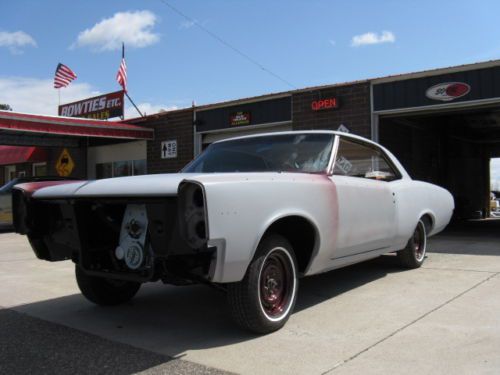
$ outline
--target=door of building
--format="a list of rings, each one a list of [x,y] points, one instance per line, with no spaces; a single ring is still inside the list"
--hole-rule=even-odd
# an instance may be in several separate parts
[[[16,166],[14,165],[7,165],[9,166],[5,166],[4,171],[5,169],[5,176],[4,174],[5,182],[6,182],[10,181],[16,177]]]

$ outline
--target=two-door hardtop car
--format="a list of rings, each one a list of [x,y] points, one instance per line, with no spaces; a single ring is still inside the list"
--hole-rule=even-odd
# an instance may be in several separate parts
[[[35,184],[19,185],[14,195],[14,219],[17,232],[27,234],[37,258],[53,261],[72,259],[76,266],[76,280],[85,298],[99,305],[116,305],[130,300],[144,282],[161,280],[166,283],[181,285],[199,282],[224,287],[232,314],[240,325],[255,332],[266,333],[281,328],[290,316],[297,298],[298,278],[331,270],[396,251],[403,266],[410,268],[421,267],[426,253],[426,238],[441,231],[449,222],[454,208],[453,199],[449,192],[437,186],[411,179],[399,162],[388,150],[364,138],[332,131],[306,131],[263,134],[215,142],[178,174],[162,174],[87,181],[40,188]]]

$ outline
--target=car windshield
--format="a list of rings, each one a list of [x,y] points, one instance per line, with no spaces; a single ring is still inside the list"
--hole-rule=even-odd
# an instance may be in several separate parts
[[[334,134],[302,134],[297,134],[266,135],[220,142],[212,144],[194,161],[184,168],[183,172],[191,173],[236,172],[284,172],[323,173],[327,169],[334,140]]]

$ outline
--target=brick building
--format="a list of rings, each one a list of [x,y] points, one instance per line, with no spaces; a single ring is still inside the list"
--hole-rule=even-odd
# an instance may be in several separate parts
[[[147,157],[148,173],[177,172],[211,143],[229,137],[276,131],[326,129],[333,130],[341,129],[378,141],[393,151],[414,178],[438,184],[450,190],[455,196],[458,217],[487,216],[489,209],[489,160],[500,155],[500,60],[361,81],[302,89],[167,112],[128,121],[133,124],[150,127],[155,131],[155,138],[147,142]],[[167,149],[175,152],[164,154]]]
[[[370,85],[368,81],[354,83],[342,84],[268,95],[166,112],[127,121],[135,125],[151,127],[155,132],[155,139],[148,142],[147,150],[148,173],[177,172],[211,143],[228,137],[279,131],[324,129],[337,130],[341,124],[350,131],[369,138],[371,133]],[[162,154],[162,143],[176,140],[177,152],[176,157],[166,158]],[[329,100],[335,100],[335,106],[314,107],[313,103],[325,103]]]
[[[235,136],[278,131],[324,129],[349,131],[381,143],[394,153],[414,178],[438,184],[450,190],[455,197],[458,217],[487,216],[489,209],[489,163],[491,158],[500,157],[500,60],[360,81],[307,88],[159,113],[118,123],[93,120],[70,120],[74,122],[84,121],[86,132],[69,136],[64,132],[76,126],[66,127],[61,134],[33,135],[28,128],[27,134],[12,134],[12,126],[3,122],[7,112],[0,112],[0,145],[45,146],[48,141],[51,147],[47,151],[47,174],[54,172],[56,160],[64,147],[68,147],[78,165],[70,176],[81,178],[99,178],[148,173],[177,172],[213,142]],[[150,133],[139,136],[132,135],[126,139],[112,134],[96,135],[88,128],[97,127],[101,133],[116,127],[116,131],[128,125],[136,135],[146,128]],[[19,163],[18,170],[28,174],[33,170],[33,165]],[[45,118],[40,120],[40,126],[47,122],[68,121]],[[0,166],[2,178],[11,174]]]

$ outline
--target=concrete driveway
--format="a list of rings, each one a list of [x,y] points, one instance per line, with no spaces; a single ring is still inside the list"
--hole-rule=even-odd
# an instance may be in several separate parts
[[[373,261],[302,280],[295,312],[283,330],[260,338],[242,331],[229,320],[223,293],[202,286],[172,287],[159,283],[145,285],[131,303],[121,307],[99,308],[89,303],[80,295],[74,280],[73,265],[69,262],[49,263],[35,259],[25,238],[11,233],[0,233],[0,305],[3,309],[0,326],[0,372],[13,362],[20,372],[30,372],[29,360],[51,366],[51,372],[91,372],[92,367],[103,373],[216,373],[220,370],[245,374],[417,374],[428,373],[479,374],[499,374],[500,367],[500,222],[491,222],[454,229],[430,241],[430,250],[424,268],[402,272],[391,255]],[[24,353],[27,359],[20,362],[15,353]],[[79,365],[69,369],[63,365],[71,361]],[[35,346],[45,354],[37,356]]]

